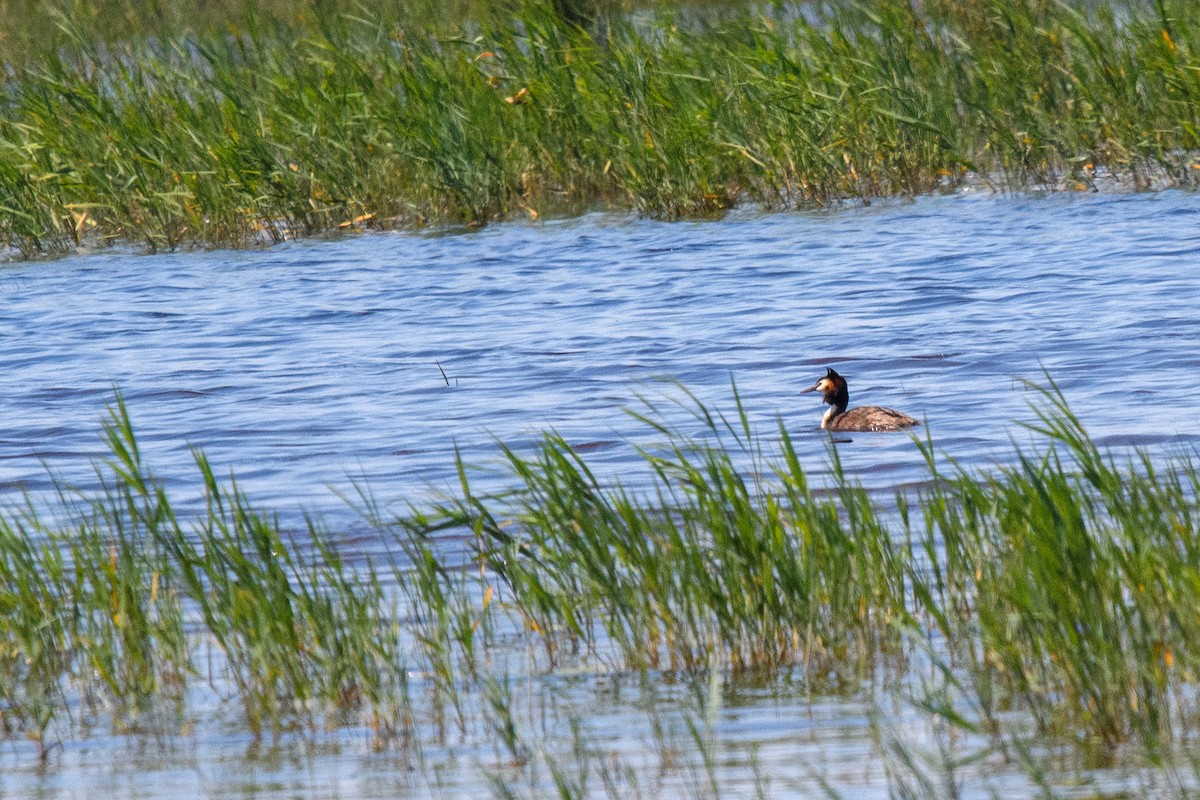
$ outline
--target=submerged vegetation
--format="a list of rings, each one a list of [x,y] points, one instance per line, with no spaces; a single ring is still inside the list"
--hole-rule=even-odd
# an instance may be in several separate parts
[[[338,12],[318,3],[291,17],[271,3],[258,13],[239,6],[194,28],[167,12],[64,14],[42,43],[26,29],[47,28],[40,6],[9,2],[5,36],[14,43],[0,77],[0,245],[26,256],[117,240],[153,249],[266,241],[336,229],[488,220],[611,207],[670,217],[711,213],[744,202],[784,207],[932,191],[968,179],[1008,187],[1067,185],[1087,189],[1105,175],[1143,187],[1158,179],[1189,186],[1196,180],[1200,99],[1200,11],[1192,0],[1061,2],[1054,0],[835,1],[818,4],[712,4],[599,15],[562,13],[574,3],[515,3],[490,14],[464,2],[470,21],[453,23],[418,2],[406,13],[384,3]],[[121,39],[121,18],[139,19]]]
[[[461,491],[430,508],[393,517],[364,491],[361,506],[387,558],[345,558],[337,538],[314,523],[302,534],[288,535],[195,453],[202,501],[180,514],[142,460],[125,406],[118,400],[105,427],[110,456],[99,470],[101,488],[83,495],[64,488],[53,508],[29,500],[0,515],[0,724],[35,741],[43,759],[54,740],[100,724],[122,733],[182,733],[207,691],[236,723],[260,737],[313,736],[348,726],[370,732],[374,745],[410,752],[453,736],[486,740],[519,779],[541,787],[530,764],[543,763],[564,796],[581,796],[589,767],[581,763],[575,785],[549,743],[532,738],[514,695],[514,680],[538,687],[561,673],[676,676],[717,693],[721,684],[799,682],[806,697],[905,698],[936,720],[1020,761],[1046,780],[1030,748],[1044,743],[1094,759],[1174,762],[1198,731],[1197,674],[1200,669],[1200,474],[1194,461],[1104,454],[1052,388],[1033,428],[1045,441],[1035,452],[1017,452],[1012,465],[981,476],[942,466],[930,441],[913,440],[927,461],[930,480],[887,501],[869,496],[842,468],[834,448],[828,485],[813,487],[782,425],[773,437],[755,431],[741,405],[727,418],[686,397],[679,404],[694,416],[687,435],[652,406],[640,417],[660,443],[641,452],[645,479],[627,486],[599,481],[581,454],[552,434],[526,454],[501,447],[511,488],[481,497],[471,490],[471,470],[460,464]],[[571,722],[576,759],[590,758],[585,734]],[[709,758],[703,726],[688,722],[700,754]],[[499,796],[514,796],[514,787],[497,777]],[[905,755],[889,770],[914,768]]]

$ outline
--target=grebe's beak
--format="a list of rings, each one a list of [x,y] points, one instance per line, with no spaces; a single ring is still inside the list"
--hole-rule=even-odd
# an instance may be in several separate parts
[[[803,390],[799,393],[803,394],[806,393],[810,393],[818,390],[820,385],[820,381],[819,381],[811,387]]]

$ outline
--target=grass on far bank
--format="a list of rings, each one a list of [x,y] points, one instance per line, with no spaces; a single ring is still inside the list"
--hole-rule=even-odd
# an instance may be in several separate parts
[[[0,245],[26,257],[111,241],[130,242],[151,250],[270,241],[325,231],[554,215],[603,206],[665,217],[705,215],[746,202],[781,208],[927,192],[955,186],[968,175],[1003,187],[1092,186],[1104,174],[1138,185],[1195,183],[1200,105],[1200,8],[1187,0],[1070,2],[1043,0],[881,0],[867,4],[836,0],[823,4],[723,6],[607,14],[584,30],[544,4],[528,3],[452,26],[363,6],[342,12],[316,6],[297,17],[247,13],[196,32],[165,24],[163,33],[115,40],[87,15],[62,17],[58,48],[9,64],[0,86]]]

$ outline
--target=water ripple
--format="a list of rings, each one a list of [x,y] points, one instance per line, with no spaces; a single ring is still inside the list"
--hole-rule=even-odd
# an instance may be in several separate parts
[[[927,421],[939,446],[970,468],[992,464],[1029,437],[1013,420],[1029,420],[1035,395],[1021,382],[1049,370],[1099,441],[1111,447],[1194,445],[1200,436],[1195,344],[1200,334],[1200,237],[1195,226],[1200,198],[1180,191],[1152,195],[928,198],[827,214],[734,214],[720,223],[663,223],[602,215],[452,234],[381,234],[285,245],[267,250],[136,257],[118,253],[4,267],[0,362],[7,378],[0,419],[0,487],[45,488],[45,466],[83,484],[94,478],[89,460],[102,455],[98,427],[115,387],[125,393],[150,462],[171,481],[191,480],[190,445],[202,447],[222,472],[234,469],[253,498],[287,513],[316,509],[349,520],[328,486],[347,493],[353,477],[364,477],[383,499],[418,500],[454,483],[453,448],[474,464],[495,458],[494,438],[531,445],[540,431],[553,427],[597,461],[603,474],[636,482],[636,444],[650,435],[622,410],[677,392],[659,378],[680,379],[704,401],[729,409],[732,379],[756,421],[769,430],[782,420],[816,475],[827,469],[819,399],[799,394],[830,364],[850,378],[853,402],[891,405]],[[922,460],[907,436],[855,436],[841,448],[846,465],[870,488],[923,481]]]

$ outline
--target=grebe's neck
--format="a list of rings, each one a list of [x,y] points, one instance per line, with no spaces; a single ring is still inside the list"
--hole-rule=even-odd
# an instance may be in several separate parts
[[[829,406],[822,419],[822,429],[829,428],[832,424],[835,418],[844,413],[848,406],[848,392],[844,385],[827,392],[823,399]]]
[[[822,418],[821,427],[823,429],[829,429],[833,421],[841,412],[837,407],[831,405],[826,411]]]

